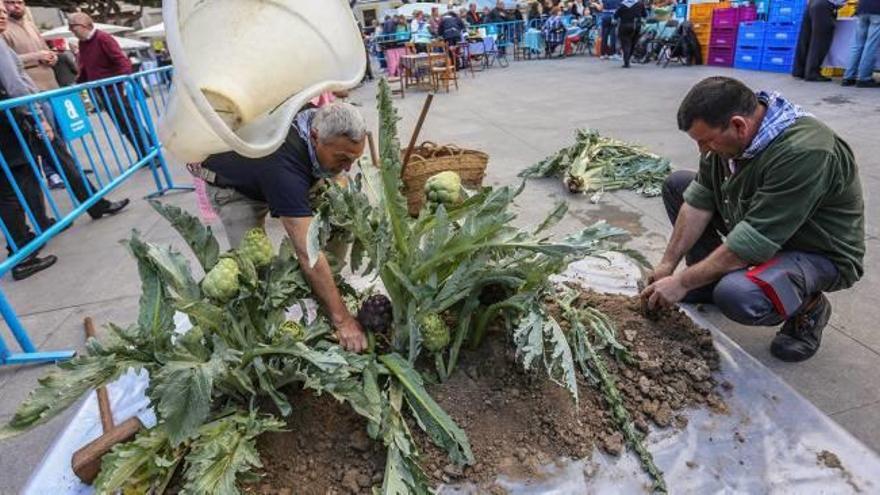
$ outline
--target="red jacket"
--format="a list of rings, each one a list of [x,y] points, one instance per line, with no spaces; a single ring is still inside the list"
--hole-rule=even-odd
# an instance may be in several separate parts
[[[131,74],[133,69],[131,63],[116,41],[111,35],[100,30],[96,30],[92,39],[80,41],[78,60],[79,70],[78,83],[87,82],[117,76]]]

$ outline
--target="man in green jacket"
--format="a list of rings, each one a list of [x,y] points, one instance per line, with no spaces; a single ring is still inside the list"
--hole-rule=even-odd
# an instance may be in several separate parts
[[[783,325],[769,347],[772,354],[783,361],[802,361],[816,354],[832,308],[823,293],[851,287],[863,275],[864,239],[864,206],[858,170],[851,148],[831,130],[807,112],[776,94],[756,93],[736,79],[712,76],[694,86],[679,107],[678,126],[697,142],[701,155],[699,172],[677,171],[667,179],[663,192],[664,203],[675,228],[662,260],[653,273],[653,283],[641,293],[651,308],[683,302],[716,304],[727,317],[743,324],[757,326]],[[675,272],[683,257],[687,268]]]

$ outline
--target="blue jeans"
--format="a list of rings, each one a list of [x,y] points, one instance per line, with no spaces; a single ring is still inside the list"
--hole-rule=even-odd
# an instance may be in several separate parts
[[[864,14],[858,16],[857,32],[854,40],[850,62],[844,75],[844,79],[849,80],[867,81],[871,80],[878,47],[880,43],[880,15]]]

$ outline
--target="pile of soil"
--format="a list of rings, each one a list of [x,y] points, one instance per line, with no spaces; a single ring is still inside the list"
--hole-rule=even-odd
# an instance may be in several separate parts
[[[526,373],[516,361],[511,345],[500,338],[489,338],[481,350],[463,353],[457,370],[447,382],[427,387],[432,396],[468,434],[477,464],[462,468],[451,464],[443,451],[435,447],[416,425],[410,425],[422,453],[421,464],[434,483],[468,483],[478,486],[481,493],[504,493],[492,483],[500,474],[520,479],[538,476],[543,467],[558,460],[588,458],[595,447],[617,456],[627,448],[601,394],[593,384],[580,380],[578,404],[559,386],[549,381],[542,370]],[[719,412],[727,411],[712,375],[720,363],[709,332],[695,326],[686,316],[676,311],[663,312],[651,321],[642,317],[638,298],[584,292],[576,303],[598,308],[616,324],[619,338],[638,362],[627,366],[605,356],[638,430],[648,433],[651,423],[659,427],[683,427],[687,421],[682,412],[687,407],[708,407]],[[371,486],[381,484],[384,467],[384,448],[365,434],[365,420],[329,397],[316,397],[306,392],[296,392],[291,402],[297,405],[289,423],[289,432],[262,435],[259,447],[265,467],[263,480],[245,490],[263,494],[325,494],[370,493]]]

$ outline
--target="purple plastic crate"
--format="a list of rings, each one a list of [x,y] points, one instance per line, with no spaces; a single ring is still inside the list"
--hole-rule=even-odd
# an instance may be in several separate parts
[[[707,65],[727,67],[732,67],[734,63],[734,51],[733,47],[716,47],[714,46],[709,48],[707,59]]]
[[[734,47],[737,42],[737,32],[734,30],[721,31],[713,30],[710,39],[710,47]]]
[[[736,27],[737,21],[737,9],[731,8],[721,8],[713,11],[712,16],[712,29],[732,29]]]
[[[754,5],[748,5],[750,6],[736,8],[737,14],[737,22],[744,22],[753,21],[757,19],[757,7]]]

